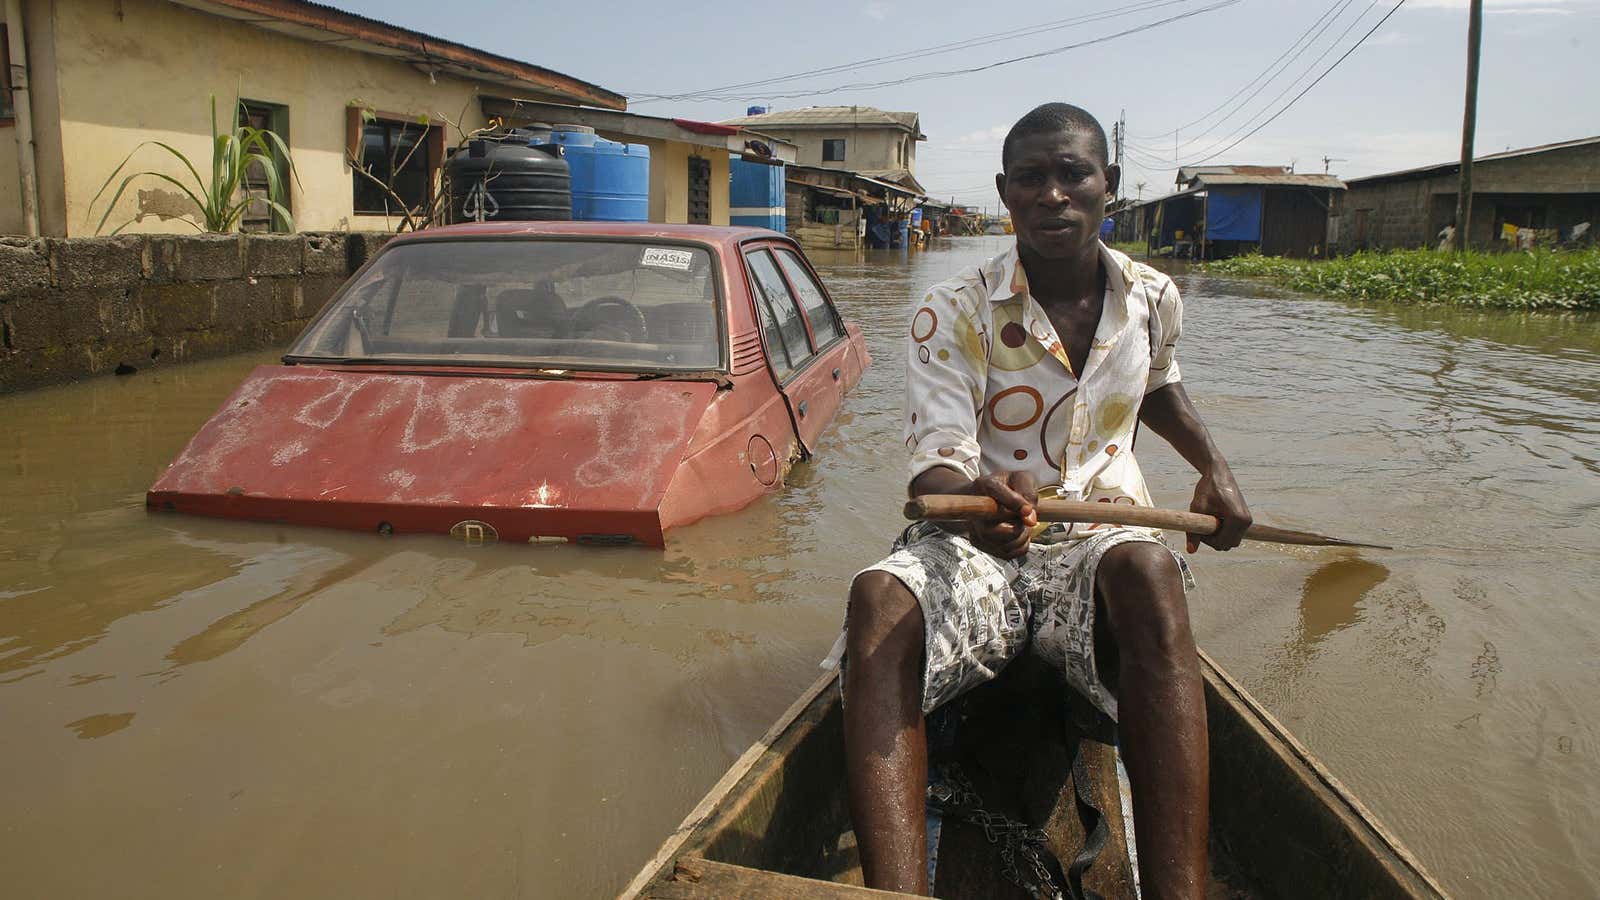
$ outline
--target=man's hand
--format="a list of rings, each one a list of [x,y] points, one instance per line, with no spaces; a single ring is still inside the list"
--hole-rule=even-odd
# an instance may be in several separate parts
[[[1002,512],[998,517],[974,523],[971,538],[975,546],[987,553],[1005,559],[1016,559],[1026,554],[1031,536],[1031,530],[1038,522],[1036,509],[1037,493],[1033,477],[1025,472],[1013,472],[1005,474],[991,474],[980,477],[970,485],[969,494],[993,498]]]
[[[1186,551],[1194,554],[1202,543],[1222,552],[1238,546],[1252,522],[1252,516],[1231,473],[1225,467],[1220,473],[1203,475],[1196,486],[1190,511],[1218,517],[1221,521],[1220,529],[1213,535],[1187,535]]]

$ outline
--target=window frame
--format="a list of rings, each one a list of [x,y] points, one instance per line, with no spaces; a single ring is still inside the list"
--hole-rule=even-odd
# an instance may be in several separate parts
[[[412,215],[423,214],[436,201],[435,176],[443,165],[444,145],[444,128],[423,116],[411,116],[379,110],[374,111],[352,106],[346,108],[347,122],[346,164],[352,166],[365,166],[364,154],[366,130],[369,125],[397,126],[403,129],[415,127],[423,129],[418,141],[423,155],[423,174],[424,196],[420,205],[414,210],[408,210]],[[362,186],[371,184],[352,170],[350,177],[352,185],[352,214],[356,216],[393,217],[402,213],[389,210],[387,197],[383,211],[361,210],[357,201]]]
[[[761,304],[767,304],[767,313],[776,324],[779,334],[779,345],[776,349],[788,364],[788,368],[780,372],[773,347],[767,346],[768,364],[781,385],[787,385],[801,375],[820,355],[805,310],[783,272],[781,264],[772,253],[773,245],[765,242],[742,244],[740,251],[747,281],[755,304],[763,344],[768,345],[765,323],[761,320]],[[752,261],[752,256],[764,252],[770,256],[773,267],[788,294],[804,330],[806,354],[799,362],[795,360],[782,336],[782,325],[766,289],[761,283]]]
[[[0,127],[15,126],[15,111],[13,89],[10,72],[11,63],[9,55],[9,33],[7,24],[0,21],[0,98],[3,98],[4,105],[0,107]]]
[[[842,138],[831,138],[822,140],[822,162],[844,162],[847,154],[846,139]],[[831,147],[837,149],[837,156],[829,156]]]
[[[277,135],[292,152],[289,129],[290,114],[288,105],[274,102],[241,98],[236,113],[242,124],[250,124],[248,117],[253,114],[262,116],[266,124],[264,129]],[[273,147],[273,156],[280,183],[284,186],[283,205],[292,217],[294,208],[289,159],[280,158]],[[241,217],[240,230],[258,233],[289,233],[293,230],[269,209],[264,230],[247,227],[260,224],[258,220]],[[255,185],[250,182],[250,172],[248,169],[241,181],[241,189],[246,191],[266,189],[264,185]]]
[[[781,276],[785,279],[806,323],[808,338],[812,348],[813,356],[819,355],[848,337],[842,317],[825,287],[803,255],[795,249],[781,244],[770,244],[765,247],[771,252]],[[818,290],[823,300],[825,310],[832,319],[835,334],[827,343],[819,343],[816,336],[816,329],[809,310],[800,299],[791,274],[784,265],[780,254],[785,252],[789,254]]]

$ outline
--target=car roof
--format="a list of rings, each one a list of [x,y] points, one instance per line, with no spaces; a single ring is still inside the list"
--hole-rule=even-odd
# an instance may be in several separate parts
[[[764,228],[636,222],[513,221],[469,223],[431,228],[398,236],[393,243],[411,242],[435,239],[492,238],[535,235],[654,238],[689,241],[722,246],[735,246],[742,241],[760,238],[790,240],[784,234]]]

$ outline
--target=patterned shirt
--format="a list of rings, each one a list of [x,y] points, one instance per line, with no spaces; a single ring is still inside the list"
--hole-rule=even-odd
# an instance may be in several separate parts
[[[911,451],[910,479],[935,466],[948,466],[974,479],[991,472],[1028,471],[1041,488],[1056,486],[1061,497],[1151,506],[1151,500],[1131,447],[1143,395],[1181,379],[1174,348],[1181,332],[1182,308],[1177,290],[1168,276],[1101,244],[1100,250],[1108,281],[1103,311],[1082,373],[1074,373],[1062,342],[1044,309],[1031,297],[1016,247],[931,288],[912,316],[909,337],[905,418],[906,442]],[[1066,537],[1077,540],[1095,529],[1093,525],[1073,525]]]

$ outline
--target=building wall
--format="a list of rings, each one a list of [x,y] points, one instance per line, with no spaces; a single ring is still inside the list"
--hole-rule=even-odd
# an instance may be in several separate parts
[[[1330,245],[1336,252],[1347,253],[1362,249],[1394,249],[1436,245],[1438,232],[1454,220],[1459,175],[1448,170],[1439,173],[1384,181],[1351,183],[1330,224]],[[1500,206],[1509,203],[1541,203],[1562,221],[1583,216],[1595,201],[1583,197],[1600,195],[1600,144],[1477,163],[1473,167],[1474,196],[1470,242],[1476,246],[1491,246],[1498,236],[1495,230]]]
[[[290,151],[299,179],[291,188],[291,207],[298,230],[338,229],[389,230],[399,223],[382,216],[354,216],[352,175],[344,160],[347,137],[347,108],[353,101],[379,111],[457,121],[467,130],[485,125],[473,82],[441,75],[435,79],[401,62],[293,38],[157,0],[59,0],[54,4],[29,3],[53,10],[54,59],[32,58],[36,86],[51,72],[59,99],[59,133],[54,150],[69,149],[53,174],[41,159],[41,192],[48,195],[45,233],[58,236],[93,234],[105,201],[90,209],[91,200],[120,161],[143,140],[165,140],[190,157],[204,175],[209,169],[211,115],[208,94],[217,97],[219,126],[228,127],[234,96],[288,106]],[[147,208],[175,202],[174,193],[152,179],[139,179],[111,212],[107,232],[140,212],[140,188]],[[179,163],[156,148],[145,147],[134,158],[133,169],[149,168],[179,177],[186,174]],[[129,231],[188,232],[194,229],[176,220],[148,217]],[[48,112],[36,106],[35,121],[48,121]],[[445,142],[453,145],[460,135],[450,127]]]
[[[710,225],[729,225],[730,158],[728,154],[686,143],[598,131],[601,137],[621,142],[642,143],[650,148],[650,178],[649,221],[666,224],[686,224],[688,220],[688,161],[691,156],[699,156],[711,161]]]
[[[915,139],[903,128],[885,126],[857,127],[842,127],[833,130],[815,129],[787,129],[780,126],[756,125],[755,130],[797,144],[797,164],[858,171],[905,168],[915,173]],[[841,161],[826,161],[822,160],[823,140],[845,139],[845,159]],[[899,155],[901,148],[905,148],[906,158],[903,162]]]

